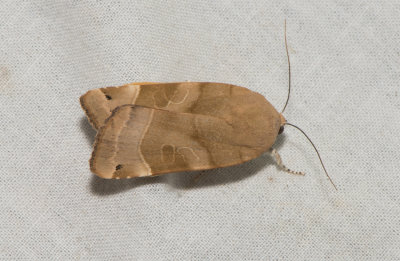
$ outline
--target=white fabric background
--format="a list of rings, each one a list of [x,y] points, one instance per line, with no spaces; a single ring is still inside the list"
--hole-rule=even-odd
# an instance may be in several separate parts
[[[0,211],[0,259],[24,259],[199,260],[400,260],[400,181],[399,177],[400,77],[400,5],[397,0],[377,1],[313,0],[261,1],[56,1],[48,0],[28,1],[2,0],[0,6]],[[335,191],[326,178],[312,147],[299,132],[288,127],[276,145],[288,167],[308,173],[305,177],[294,176],[278,170],[268,154],[240,166],[210,171],[197,184],[193,182],[194,173],[176,173],[155,178],[120,181],[101,180],[90,173],[88,163],[95,132],[89,125],[79,104],[79,97],[89,89],[140,81],[211,81],[237,84],[261,93],[280,111],[287,96],[287,66],[284,48],[283,27],[285,17],[288,22],[288,37],[293,69],[293,92],[285,115],[288,121],[301,126],[315,142],[339,191]]]

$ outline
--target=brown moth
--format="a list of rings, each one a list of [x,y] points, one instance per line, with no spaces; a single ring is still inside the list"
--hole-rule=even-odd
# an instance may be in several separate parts
[[[179,83],[145,84],[130,84],[123,86],[92,90],[81,97],[81,104],[95,128],[99,129],[90,163],[92,171],[102,178],[125,178],[157,175],[170,172],[211,169],[239,164],[257,157],[269,150],[275,141],[280,129],[286,122],[284,118],[262,95],[239,86],[221,83],[191,82],[181,82]]]
[[[337,189],[327,172],[317,149],[309,137],[299,127],[287,122],[282,114],[288,104],[291,83],[290,62],[287,44],[285,23],[285,43],[289,72],[289,93],[281,114],[260,94],[239,86],[223,83],[197,82],[157,83],[150,82],[134,83],[121,86],[90,90],[80,98],[80,103],[93,127],[98,130],[90,163],[91,170],[101,178],[112,179],[152,176],[173,172],[204,170],[235,165],[251,160],[268,151],[274,156],[279,167],[287,172],[304,175],[303,173],[290,170],[284,166],[278,153],[272,146],[285,125],[293,126],[302,132],[315,149],[326,175],[332,184]]]

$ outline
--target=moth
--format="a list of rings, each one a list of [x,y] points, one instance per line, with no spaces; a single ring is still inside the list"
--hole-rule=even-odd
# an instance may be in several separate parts
[[[179,82],[177,83],[129,84],[124,86],[103,88],[89,91],[81,97],[81,104],[91,122],[98,132],[90,165],[93,172],[103,178],[124,178],[157,175],[165,173],[195,170],[202,170],[235,165],[256,158],[271,148],[280,130],[286,122],[285,118],[260,94],[245,88],[230,84],[206,82]]]
[[[296,174],[303,174],[290,170],[284,166],[278,153],[272,147],[277,137],[283,130],[285,125],[297,126],[288,123],[283,115],[276,110],[264,96],[246,88],[231,84],[210,82],[186,82],[164,83],[143,82],[129,84],[117,87],[110,87],[91,90],[79,98],[81,105],[93,127],[98,130],[90,163],[90,170],[101,178],[110,179],[119,179],[160,175],[166,173],[212,169],[236,165],[253,159],[268,151],[274,156],[279,166],[286,171]],[[290,63],[285,34],[285,43],[289,66],[289,94],[290,92]],[[316,151],[326,174],[327,173],[320,156],[313,143]],[[303,131],[298,129],[311,141]]]

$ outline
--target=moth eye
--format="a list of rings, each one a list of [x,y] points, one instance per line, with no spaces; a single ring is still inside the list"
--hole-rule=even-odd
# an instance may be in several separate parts
[[[122,166],[120,163],[119,165],[117,165],[115,169],[118,170],[119,170],[123,167]]]
[[[113,98],[109,95],[105,95],[105,96],[107,100],[111,100]]]
[[[284,127],[282,125],[279,130],[278,135],[282,133],[284,131]]]

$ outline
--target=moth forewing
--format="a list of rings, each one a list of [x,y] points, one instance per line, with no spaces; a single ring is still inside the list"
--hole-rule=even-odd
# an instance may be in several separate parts
[[[231,122],[233,117],[242,110],[244,106],[249,107],[253,106],[257,110],[260,104],[264,103],[268,103],[268,108],[264,108],[271,112],[274,117],[278,117],[279,115],[270,103],[260,94],[243,87],[224,83],[202,82],[179,82],[175,83],[134,83],[116,87],[112,87],[90,90],[80,98],[81,105],[85,112],[89,120],[97,130],[101,127],[114,109],[121,105],[130,104],[171,111],[216,116]]]
[[[163,173],[209,169],[239,164],[257,157],[268,149],[270,145],[266,141],[269,134],[265,132],[256,138],[261,132],[249,130],[245,131],[249,134],[248,139],[243,139],[243,130],[235,129],[234,125],[228,124],[225,120],[212,116],[188,113],[181,113],[132,105],[125,105],[116,109],[112,115],[100,129],[97,136],[91,162],[91,170],[102,178],[125,178],[158,175]],[[265,141],[258,144],[257,139]]]

